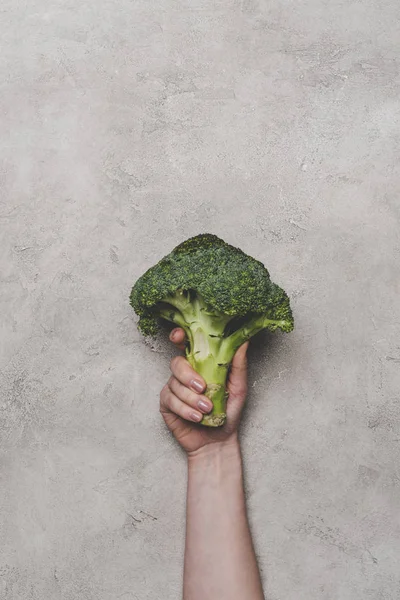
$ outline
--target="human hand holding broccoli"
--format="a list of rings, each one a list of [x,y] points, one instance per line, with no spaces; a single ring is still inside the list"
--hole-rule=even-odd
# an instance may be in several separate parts
[[[263,329],[290,332],[293,328],[293,318],[288,297],[284,290],[272,282],[268,272],[262,263],[211,234],[203,234],[185,241],[138,279],[131,292],[130,301],[139,318],[139,327],[144,335],[155,335],[159,328],[159,322],[163,320],[169,321],[185,331],[186,339],[186,358],[194,370],[201,375],[206,384],[205,395],[212,403],[213,409],[202,417],[201,424],[213,427],[223,426],[227,416],[226,407],[227,395],[226,386],[228,374],[236,351],[249,339]]]
[[[197,425],[202,419],[204,414],[208,414],[212,409],[212,403],[203,393],[206,389],[206,384],[204,380],[193,368],[185,358],[181,356],[173,358],[171,362],[172,375],[162,390],[160,397],[160,411],[166,424],[177,440],[188,453],[195,453],[209,444],[235,440],[238,427],[247,392],[247,358],[246,353],[249,342],[245,342],[239,349],[234,356],[228,378],[227,387],[228,396],[226,409],[227,419],[224,425],[218,428],[201,427]],[[181,350],[185,348],[185,333],[183,329],[177,328],[170,333],[170,338]]]

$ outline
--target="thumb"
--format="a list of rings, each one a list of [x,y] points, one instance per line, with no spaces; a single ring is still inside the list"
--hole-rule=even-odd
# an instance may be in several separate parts
[[[245,342],[237,351],[233,359],[228,383],[228,389],[230,397],[237,398],[244,401],[247,393],[247,351],[249,346],[249,342]]]

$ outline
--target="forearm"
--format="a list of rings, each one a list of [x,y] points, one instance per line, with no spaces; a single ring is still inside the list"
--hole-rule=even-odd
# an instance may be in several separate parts
[[[236,439],[228,442],[210,444],[188,458],[187,532],[186,538],[183,600],[264,600],[262,588],[247,519],[243,486],[242,465],[239,445]]]

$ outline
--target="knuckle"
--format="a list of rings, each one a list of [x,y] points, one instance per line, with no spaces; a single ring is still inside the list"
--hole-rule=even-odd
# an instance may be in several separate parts
[[[160,406],[163,408],[168,408],[170,401],[171,393],[168,387],[162,394],[160,400]]]
[[[185,387],[183,390],[182,396],[182,400],[186,403],[193,405],[197,403],[198,399],[198,395],[191,392],[191,390]]]
[[[165,401],[165,406],[169,409],[170,409],[172,402],[172,393],[170,391],[166,394]]]
[[[171,359],[170,366],[172,371],[176,370],[178,368],[181,361],[181,357],[177,356],[176,356]]]
[[[186,406],[182,411],[182,417],[186,420],[193,421],[192,414],[193,411],[188,407]]]
[[[238,395],[241,397],[245,397],[247,394],[247,386],[245,385],[243,385],[239,387]]]
[[[245,398],[247,395],[247,386],[243,384],[240,384],[236,386],[231,390],[231,395],[232,395],[236,398],[241,399]]]

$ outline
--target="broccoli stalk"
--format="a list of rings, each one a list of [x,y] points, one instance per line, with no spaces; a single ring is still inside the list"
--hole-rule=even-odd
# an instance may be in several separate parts
[[[200,296],[192,292],[179,290],[175,295],[166,298],[166,303],[159,312],[160,316],[185,330],[187,338],[186,358],[197,373],[203,377],[207,384],[205,395],[213,402],[213,409],[211,413],[203,417],[202,424],[216,426],[223,424],[226,414],[226,384],[228,369],[234,354],[234,350],[230,345],[225,343],[224,332],[225,327],[231,318],[216,310],[212,311]]]
[[[140,317],[139,326],[145,335],[153,335],[158,331],[158,319],[169,321],[184,329],[187,339],[186,357],[192,367],[203,377],[207,384],[205,395],[213,402],[213,411],[203,417],[202,424],[215,427],[223,425],[226,419],[226,385],[229,368],[236,350],[246,341],[263,329],[289,331],[293,330],[293,319],[287,295],[282,289],[270,281],[269,274],[262,264],[214,236],[206,234],[188,240],[176,248],[173,252],[144,274],[133,287],[130,299],[133,307]]]

